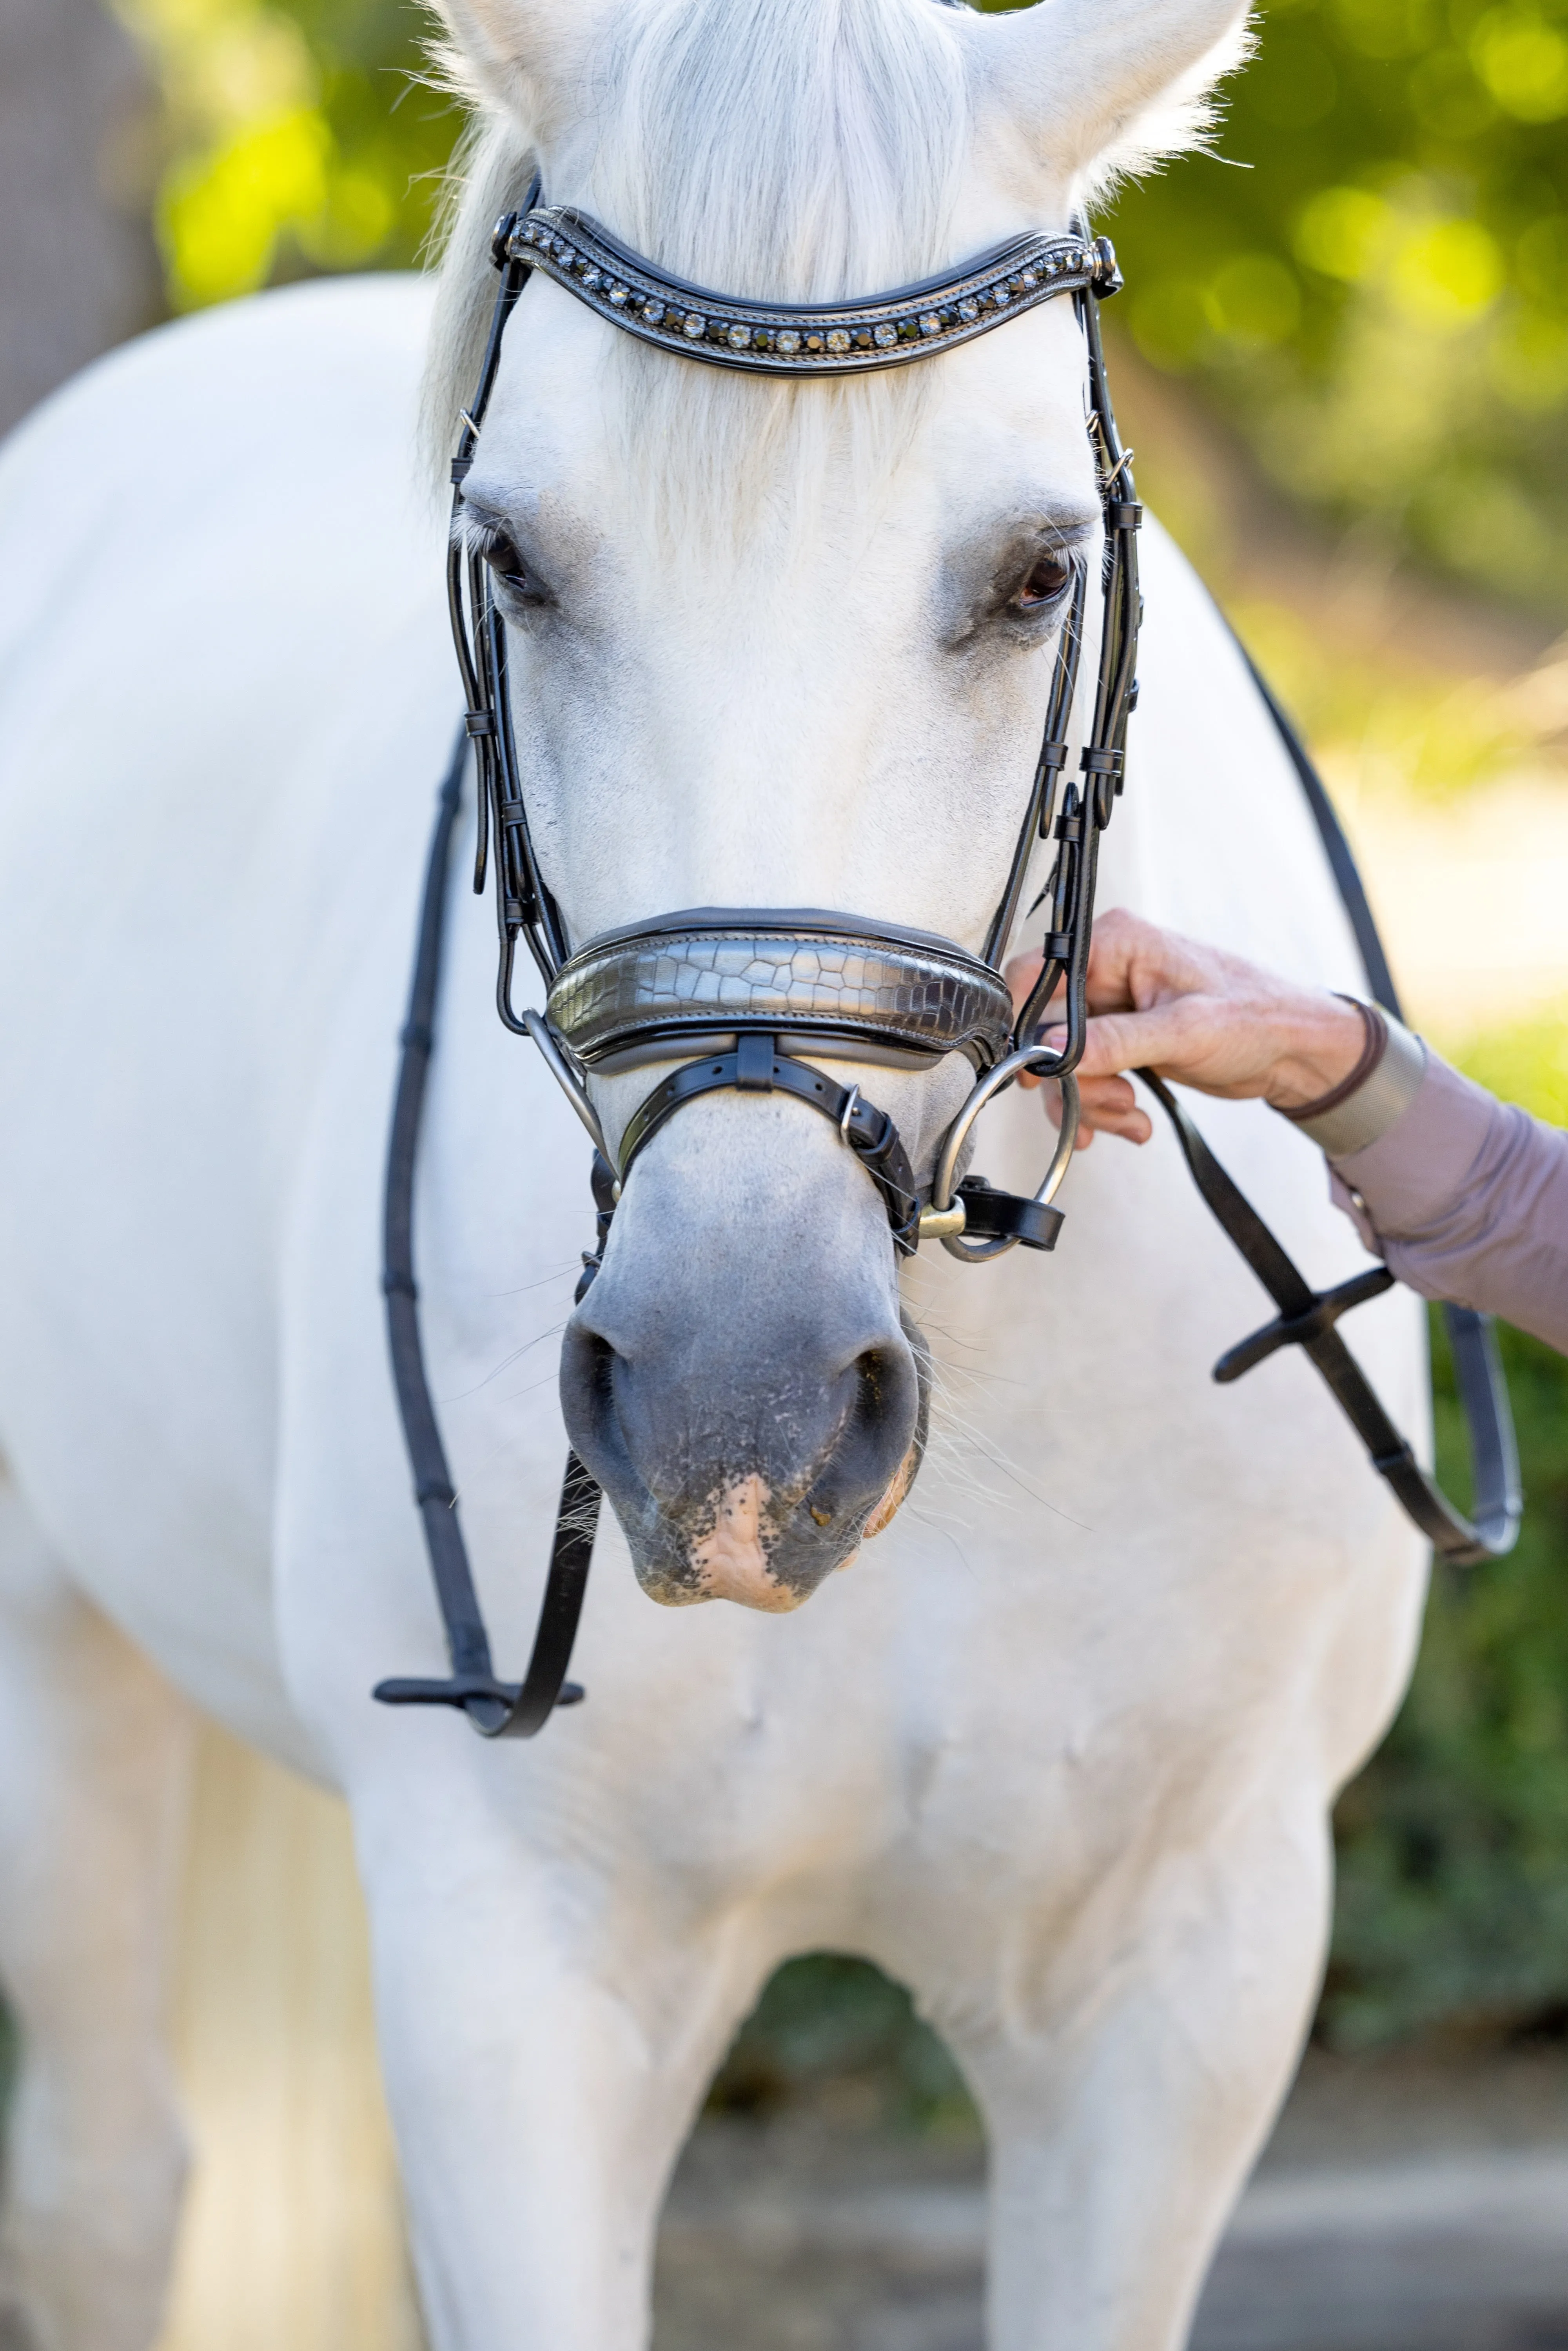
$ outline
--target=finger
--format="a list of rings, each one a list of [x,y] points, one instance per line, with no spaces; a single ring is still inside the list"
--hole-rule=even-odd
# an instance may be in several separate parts
[[[1222,1041],[1223,1012],[1208,999],[1193,997],[1181,998],[1143,1012],[1115,1012],[1092,1018],[1088,1024],[1084,1051],[1080,1066],[1083,1077],[1101,1077],[1146,1065],[1181,1077],[1200,1068]]]
[[[1152,1137],[1154,1130],[1148,1115],[1140,1109],[1135,1108],[1124,1113],[1095,1119],[1093,1131],[1103,1132],[1138,1144],[1147,1143]]]
[[[1085,980],[1092,1010],[1097,1013],[1127,1010],[1170,998],[1214,990],[1217,977],[1216,956],[1189,939],[1116,907],[1095,920]]]
[[[1134,1142],[1145,1142],[1152,1134],[1152,1124],[1139,1105],[1132,1086],[1121,1078],[1087,1080],[1081,1086],[1081,1123],[1092,1131],[1103,1131]]]
[[[1120,1076],[1079,1078],[1080,1115],[1100,1124],[1123,1117],[1136,1108],[1137,1099],[1131,1082]]]

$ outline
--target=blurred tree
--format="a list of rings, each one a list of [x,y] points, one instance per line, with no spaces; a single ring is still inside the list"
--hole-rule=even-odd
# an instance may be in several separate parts
[[[124,34],[95,0],[8,0],[0,13],[0,215],[7,225],[0,246],[0,431],[5,430],[57,383],[161,309],[158,274],[144,223],[145,187],[137,185],[136,134],[152,104],[147,78]]]
[[[114,0],[120,16],[152,58],[164,93],[165,164],[156,203],[156,226],[174,306],[190,308],[311,272],[411,265],[417,260],[435,213],[441,177],[461,122],[458,111],[427,79],[424,49],[434,19],[412,0]]]
[[[1234,84],[1214,157],[1190,157],[1119,202],[1112,222],[1129,276],[1126,329],[1156,368],[1195,379],[1287,492],[1355,528],[1368,553],[1390,559],[1407,550],[1495,596],[1568,614],[1568,37],[1560,0],[1278,0],[1262,21],[1257,58]]]

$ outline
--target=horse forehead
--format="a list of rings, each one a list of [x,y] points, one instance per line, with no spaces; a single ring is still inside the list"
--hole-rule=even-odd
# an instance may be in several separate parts
[[[768,529],[776,535],[806,517],[790,507],[831,500],[831,510],[810,517],[834,539],[865,556],[869,524],[883,540],[915,533],[935,539],[1015,511],[1082,510],[1092,503],[1093,461],[1086,423],[1084,350],[1070,301],[1048,303],[972,344],[916,365],[923,379],[914,417],[890,434],[891,462],[855,479],[851,459],[856,419],[846,407],[834,422],[845,465],[840,475],[817,467],[793,500],[760,476],[748,486],[768,496]],[[651,517],[656,479],[668,492],[672,452],[650,445],[635,405],[636,379],[615,368],[618,332],[545,279],[528,286],[504,350],[474,479],[495,503],[538,515],[549,528],[612,546],[640,537]],[[676,456],[694,470],[702,466],[704,426],[712,420],[702,395],[714,371],[703,362],[659,353],[676,396],[690,391],[691,437]],[[780,386],[730,379],[725,390],[757,402],[758,457],[778,462],[779,437],[766,433],[764,402],[833,400],[831,383]],[[849,386],[852,395],[873,401],[894,388],[890,374]]]

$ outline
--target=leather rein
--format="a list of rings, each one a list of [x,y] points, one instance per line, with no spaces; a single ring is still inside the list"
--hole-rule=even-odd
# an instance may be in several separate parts
[[[497,1679],[423,1364],[413,1257],[413,1181],[439,977],[447,866],[469,744],[476,756],[479,804],[475,892],[493,879],[499,946],[496,1008],[508,1030],[532,1038],[593,1142],[597,1248],[585,1255],[578,1302],[597,1273],[617,1203],[639,1153],[686,1103],[714,1091],[784,1092],[833,1123],[880,1195],[899,1254],[932,1238],[969,1264],[1022,1247],[1051,1251],[1063,1219],[1052,1203],[1074,1150],[1099,841],[1123,788],[1141,609],[1135,545],[1142,512],[1113,417],[1097,309],[1123,284],[1108,238],[1023,235],[939,277],[861,303],[793,306],[739,301],[669,276],[577,211],[539,205],[537,180],[522,210],[499,220],[490,247],[500,279],[476,391],[454,459],[448,605],[467,708],[430,850],[389,1153],[383,1278],[395,1386],[453,1669],[449,1677],[383,1680],[373,1694],[386,1704],[455,1706],[483,1735],[529,1736],[583,1692],[565,1679],[591,1556],[601,1489],[570,1452],[538,1631],[523,1683]],[[941,354],[1061,294],[1071,298],[1085,340],[1091,433],[1103,514],[1103,615],[1092,720],[1073,773],[1068,734],[1079,676],[1088,584],[1080,574],[1060,630],[1040,747],[1006,881],[979,956],[935,935],[823,909],[692,909],[572,946],[535,855],[513,730],[507,634],[487,562],[464,530],[463,498],[513,308],[536,269],[620,329],[685,359],[773,378],[866,374]],[[1168,1114],[1205,1198],[1281,1307],[1281,1320],[1220,1361],[1215,1378],[1232,1379],[1281,1344],[1301,1344],[1322,1374],[1399,1499],[1447,1558],[1468,1562],[1511,1548],[1519,1519],[1517,1465],[1495,1353],[1461,1374],[1476,1464],[1479,1528],[1448,1504],[1392,1427],[1333,1326],[1342,1312],[1392,1284],[1385,1268],[1325,1294],[1312,1292],[1156,1077],[1139,1071]],[[1027,1071],[1060,1083],[1062,1111],[1057,1145],[1036,1194],[1018,1196],[957,1172],[979,1112]],[[814,1058],[927,1071],[955,1051],[969,1059],[976,1081],[941,1144],[924,1199],[895,1123],[854,1084],[844,1088]],[[1001,968],[1038,844],[1053,840],[1040,977],[1016,1015]],[[668,1070],[631,1118],[612,1161],[586,1081],[652,1063]],[[526,943],[547,990],[544,1012],[514,1008],[518,942]],[[1040,1042],[1047,1004],[1061,990],[1065,1044],[1050,1051]],[[1269,703],[1300,770],[1311,767],[1270,697]]]

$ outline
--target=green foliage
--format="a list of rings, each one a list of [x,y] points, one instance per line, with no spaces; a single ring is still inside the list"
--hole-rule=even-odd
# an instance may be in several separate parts
[[[1522,1458],[1528,1514],[1518,1548],[1511,1557],[1470,1570],[1437,1573],[1413,1688],[1386,1743],[1343,1798],[1338,1813],[1339,1887],[1333,1954],[1322,2016],[1328,2035],[1346,2046],[1456,2018],[1508,2027],[1568,2004],[1568,1363],[1538,1343],[1508,1330],[1501,1334]],[[1440,1470],[1451,1491],[1463,1492],[1464,1436],[1439,1324],[1434,1317]]]
[[[1464,1048],[1461,1057],[1466,1072],[1503,1098],[1521,1104],[1549,1123],[1568,1129],[1568,1002],[1508,1029],[1483,1036]],[[1564,1422],[1563,1445],[1568,1448],[1568,1421]]]
[[[849,2107],[857,2119],[893,2127],[973,2129],[977,2119],[962,2078],[941,2041],[915,2013],[909,1994],[868,1962],[832,1953],[817,1953],[789,1962],[776,1972],[731,2049],[709,2095],[711,2110],[762,2116],[789,2100],[831,2094],[836,2107]]]
[[[1129,277],[1124,321],[1140,350],[1158,369],[1193,377],[1286,491],[1357,529],[1376,551],[1416,553],[1484,590],[1568,613],[1568,0],[1278,0],[1262,19],[1257,58],[1231,85],[1215,156],[1191,156],[1122,198],[1110,223]]]
[[[1325,2030],[1343,2043],[1375,2039],[1455,2016],[1512,2024],[1568,2005],[1568,1362],[1539,1343],[1506,1328],[1500,1333],[1515,1412],[1527,1505],[1518,1549],[1503,1561],[1436,1574],[1413,1687],[1386,1743],[1342,1799],[1337,1822],[1340,1876],[1333,1957],[1322,2014]],[[1479,1040],[1462,1055],[1469,1073],[1552,1122],[1568,1125],[1568,1021],[1560,1013]],[[1433,1318],[1439,1473],[1450,1492],[1464,1492],[1466,1439],[1439,1317]]]
[[[121,16],[150,54],[162,90],[164,157],[153,209],[172,303],[195,308],[300,274],[370,266],[406,266],[416,260],[432,225],[441,178],[461,122],[456,106],[429,85],[424,47],[433,20],[410,0],[113,0]]]
[[[1429,802],[1451,805],[1469,790],[1507,780],[1522,771],[1555,769],[1556,713],[1539,722],[1517,680],[1501,688],[1443,670],[1436,660],[1415,648],[1362,640],[1342,625],[1333,632],[1277,600],[1242,594],[1222,600],[1242,640],[1310,744],[1342,808],[1354,809],[1367,793],[1417,794]]]

